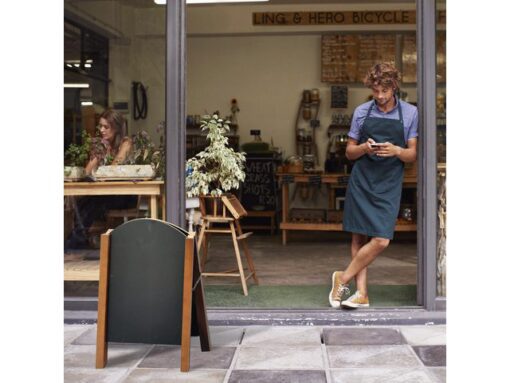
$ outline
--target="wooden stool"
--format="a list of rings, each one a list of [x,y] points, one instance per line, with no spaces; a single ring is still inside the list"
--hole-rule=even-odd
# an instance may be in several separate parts
[[[244,295],[248,296],[248,291],[246,282],[249,278],[253,278],[254,282],[258,285],[258,278],[257,278],[254,264],[245,241],[252,233],[243,233],[239,220],[248,214],[234,195],[224,195],[220,197],[204,196],[200,196],[200,206],[203,222],[201,227],[197,246],[199,253],[202,249],[201,246],[203,240],[205,246],[200,257],[201,263],[201,269],[204,270],[207,257],[207,236],[210,234],[224,234],[231,235],[233,243],[237,264],[237,269],[229,270],[222,272],[202,272],[202,276],[239,277],[241,281]],[[248,264],[249,272],[246,276],[245,271],[241,259],[238,241],[240,241]]]

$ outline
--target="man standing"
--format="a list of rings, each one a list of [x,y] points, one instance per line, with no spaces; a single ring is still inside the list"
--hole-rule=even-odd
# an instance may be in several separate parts
[[[358,106],[353,115],[345,157],[355,162],[350,178],[346,194],[343,224],[344,230],[352,233],[351,254],[353,259],[344,271],[335,271],[332,276],[332,287],[329,297],[330,305],[335,308],[343,307],[348,308],[369,307],[367,285],[367,266],[388,246],[393,235],[400,204],[404,167],[404,162],[414,162],[416,158],[418,117],[416,107],[397,98],[396,94],[399,88],[400,73],[394,66],[388,63],[375,64],[368,72],[363,83],[372,90],[373,100]],[[357,291],[346,300],[343,299],[349,291],[347,284],[355,276]]]

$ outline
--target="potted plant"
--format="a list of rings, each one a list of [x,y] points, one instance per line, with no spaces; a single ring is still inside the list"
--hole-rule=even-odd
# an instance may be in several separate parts
[[[208,131],[207,138],[209,145],[202,151],[187,161],[187,165],[186,188],[188,197],[205,196],[218,197],[228,191],[239,188],[241,182],[245,180],[244,164],[246,160],[244,153],[235,151],[227,146],[229,141],[225,134],[229,131],[230,121],[225,121],[219,117],[218,111],[212,115],[204,115],[201,124],[202,131]]]
[[[92,142],[91,138],[85,130],[83,130],[81,135],[82,141],[82,145],[75,144],[71,144],[65,152],[64,155],[64,181],[76,181],[81,179],[85,177],[85,172],[84,168],[89,158],[89,154]]]
[[[111,165],[112,159],[104,156],[98,156],[104,159],[94,174],[97,179],[151,179],[157,176],[164,177],[164,149],[161,138],[160,142],[160,146],[156,148],[147,132],[142,130],[132,136],[133,146],[133,150],[131,154],[127,159],[126,164],[120,165]]]

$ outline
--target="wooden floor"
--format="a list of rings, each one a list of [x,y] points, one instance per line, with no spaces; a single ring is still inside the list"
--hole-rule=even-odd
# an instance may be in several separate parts
[[[260,285],[310,285],[329,284],[332,271],[345,269],[351,259],[349,237],[340,237],[333,233],[298,232],[291,235],[289,243],[284,247],[281,243],[281,235],[256,234],[249,238],[247,242],[254,260]],[[408,285],[417,283],[417,251],[415,241],[396,239],[376,260],[368,269],[369,283],[384,285]],[[77,250],[64,255],[64,281],[97,281],[99,276],[99,250]],[[218,271],[235,268],[235,259],[231,239],[219,235],[211,240],[206,271]],[[208,277],[205,284],[239,284],[238,280],[234,278]]]

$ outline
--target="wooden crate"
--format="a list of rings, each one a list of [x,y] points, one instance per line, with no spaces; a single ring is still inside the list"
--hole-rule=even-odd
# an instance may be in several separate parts
[[[290,220],[293,222],[307,222],[320,223],[325,222],[326,216],[324,209],[319,209],[297,208],[293,208],[290,212]]]
[[[326,221],[329,223],[341,223],[343,219],[343,211],[339,210],[333,210],[329,209],[331,210],[327,210],[326,215]]]

